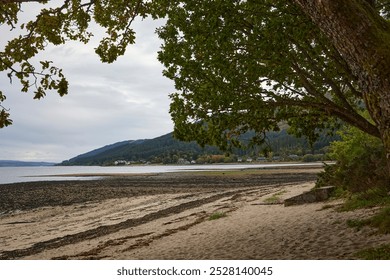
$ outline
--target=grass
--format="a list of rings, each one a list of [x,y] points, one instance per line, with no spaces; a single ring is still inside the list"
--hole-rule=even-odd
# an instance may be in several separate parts
[[[365,191],[360,193],[350,194],[346,201],[342,206],[338,208],[338,211],[352,211],[357,209],[366,208],[380,207],[381,208],[377,214],[370,218],[361,220],[348,220],[347,225],[358,230],[365,226],[370,226],[374,227],[378,229],[378,233],[386,234],[390,234],[390,196],[386,188],[370,188]]]
[[[370,218],[366,219],[358,220],[360,219],[352,219],[347,221],[347,225],[350,227],[355,228],[358,232],[362,227],[366,226],[370,226],[374,227],[378,229],[378,233],[385,234],[389,234],[390,232],[390,207],[387,207],[380,210],[379,213]]]
[[[281,200],[280,199],[278,196],[274,195],[270,197],[269,197],[264,200],[265,203],[271,203],[269,204],[277,203]]]
[[[350,195],[346,202],[344,204],[339,210],[342,211],[349,211],[362,208],[367,208],[379,206],[390,206],[390,197],[387,193],[387,190],[383,188],[371,188],[363,192]]]
[[[216,220],[227,216],[226,213],[222,212],[216,212],[212,214],[211,214],[209,218],[209,220]]]
[[[362,227],[366,226],[367,224],[368,226],[368,220],[351,219],[349,220],[347,220],[347,225],[352,228],[354,228],[357,230],[355,231],[360,231]]]
[[[389,234],[390,232],[390,206],[385,208],[384,208],[376,215],[370,219],[369,220],[371,225],[377,228],[378,228],[379,233],[385,234]]]
[[[367,249],[360,251],[354,255],[357,257],[357,258],[365,260],[390,260],[390,245],[382,245],[381,247],[375,248]]]
[[[354,228],[358,231],[367,226],[371,226],[378,229],[377,233],[386,234],[390,234],[390,196],[387,192],[387,189],[381,188],[371,188],[364,192],[351,195],[343,205],[337,210],[342,211],[351,211],[357,209],[364,208],[381,207],[378,213],[370,218],[364,219],[351,219],[347,221],[347,225],[352,228]],[[365,249],[360,251],[355,254],[355,258],[366,260],[390,260],[390,243],[376,248]]]
[[[272,196],[265,199],[264,202],[267,203],[273,204],[274,203],[279,203],[281,201],[280,196],[281,195],[287,192],[288,191],[284,190],[282,191],[281,191],[272,195]]]

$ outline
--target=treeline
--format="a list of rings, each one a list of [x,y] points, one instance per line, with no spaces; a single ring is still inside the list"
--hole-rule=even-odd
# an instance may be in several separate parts
[[[171,133],[152,139],[118,142],[83,154],[61,163],[61,165],[105,165],[146,163],[165,164],[211,163],[259,161],[273,161],[302,160],[307,161],[324,160],[330,142],[337,138],[334,136],[321,135],[317,142],[312,145],[304,138],[298,138],[288,134],[286,130],[282,130],[279,132],[269,132],[267,135],[267,144],[244,149],[235,148],[229,153],[224,152],[216,147],[211,146],[201,147],[195,142],[185,142],[174,139]]]

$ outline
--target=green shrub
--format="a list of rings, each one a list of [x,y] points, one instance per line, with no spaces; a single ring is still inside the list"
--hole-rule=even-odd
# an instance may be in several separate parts
[[[387,164],[384,149],[380,139],[371,136],[353,127],[349,127],[340,132],[341,140],[332,142],[330,148],[330,157],[337,161],[335,164],[326,166],[324,172],[320,174],[317,182],[317,186],[330,185],[335,185],[351,193],[365,192],[371,188],[389,190],[389,175],[387,171]]]
[[[325,159],[324,155],[322,154],[305,154],[302,159],[303,162],[312,162],[321,161]]]
[[[347,219],[347,224],[349,227],[356,228],[357,231],[359,231],[362,227],[367,225],[369,223],[366,220],[352,219],[348,220]]]

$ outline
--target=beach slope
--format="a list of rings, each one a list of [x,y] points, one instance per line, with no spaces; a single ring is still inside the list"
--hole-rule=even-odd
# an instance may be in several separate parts
[[[137,175],[114,177],[92,181],[41,182],[0,185],[0,259],[354,259],[356,251],[390,243],[390,235],[376,235],[374,229],[364,228],[358,231],[347,226],[347,220],[367,217],[374,214],[376,209],[342,212],[334,211],[343,201],[337,200],[287,207],[283,205],[283,200],[310,190],[314,185],[315,175],[320,169],[304,167],[267,170],[253,170]]]

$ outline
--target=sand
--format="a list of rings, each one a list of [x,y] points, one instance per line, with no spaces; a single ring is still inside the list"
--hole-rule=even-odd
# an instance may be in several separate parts
[[[90,182],[34,183],[30,190],[42,194],[37,199],[25,197],[23,203],[14,203],[11,198],[16,196],[18,187],[26,191],[26,184],[0,185],[0,192],[8,197],[8,207],[1,209],[0,220],[0,259],[190,259],[354,259],[357,251],[390,243],[390,235],[376,234],[373,228],[365,227],[358,231],[347,226],[347,220],[368,217],[374,214],[379,209],[367,209],[348,212],[335,211],[343,201],[337,200],[286,207],[282,204],[283,200],[309,190],[313,187],[316,170],[299,169],[272,172],[260,171],[216,175],[194,174],[189,175],[177,174],[150,176],[142,175],[110,180],[103,180]],[[53,189],[67,195],[61,199],[45,201],[45,194],[51,198]],[[223,217],[210,219],[216,213]]]

